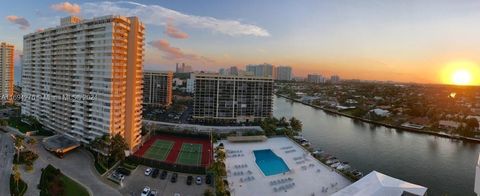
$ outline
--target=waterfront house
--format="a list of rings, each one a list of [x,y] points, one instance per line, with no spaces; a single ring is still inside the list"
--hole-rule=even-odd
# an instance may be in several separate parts
[[[439,128],[442,129],[451,131],[454,130],[458,129],[461,125],[462,127],[462,123],[454,121],[448,120],[440,120],[439,123]]]
[[[387,117],[390,116],[390,112],[387,110],[382,109],[378,108],[370,110],[370,113],[372,113],[376,115],[377,116],[383,117]]]

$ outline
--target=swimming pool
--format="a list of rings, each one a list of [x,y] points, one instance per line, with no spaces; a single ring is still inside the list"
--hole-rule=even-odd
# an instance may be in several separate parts
[[[267,149],[263,150],[257,150],[253,151],[256,159],[255,161],[264,174],[266,176],[270,176],[290,171],[289,170],[289,169],[285,162],[284,162],[282,158],[278,157],[271,149]]]

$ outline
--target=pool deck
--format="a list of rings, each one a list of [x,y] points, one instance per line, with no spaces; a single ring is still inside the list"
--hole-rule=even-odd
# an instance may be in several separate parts
[[[351,184],[349,180],[334,171],[329,167],[323,164],[310,155],[306,150],[286,137],[275,137],[263,142],[233,143],[226,140],[219,141],[219,143],[223,143],[226,151],[226,160],[227,178],[232,195],[293,195],[297,196],[310,195],[330,195]],[[271,149],[277,156],[282,158],[291,171],[282,174],[265,176],[256,163],[253,150]],[[276,181],[289,178],[283,182],[277,182],[272,184],[272,181]],[[321,191],[327,189],[327,191]]]

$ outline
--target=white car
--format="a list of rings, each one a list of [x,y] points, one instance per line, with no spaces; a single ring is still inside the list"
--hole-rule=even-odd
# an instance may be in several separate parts
[[[145,186],[141,194],[141,196],[149,196],[151,191],[150,187],[146,186]]]
[[[197,185],[201,185],[202,183],[202,178],[199,176],[197,176],[196,179],[196,183]]]
[[[152,172],[153,169],[152,168],[148,168],[146,169],[144,174],[146,175],[144,176],[149,176]]]

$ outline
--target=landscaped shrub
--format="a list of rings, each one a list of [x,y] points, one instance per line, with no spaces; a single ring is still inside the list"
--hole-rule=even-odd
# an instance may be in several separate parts
[[[21,152],[19,157],[17,161],[17,153],[15,154],[13,163],[16,164],[27,164],[33,165],[33,163],[37,158],[38,160],[38,155],[31,151],[23,151]]]
[[[26,183],[22,180],[20,179],[18,182],[18,186],[17,188],[17,184],[14,179],[13,175],[11,175],[10,178],[10,194],[13,196],[23,196],[26,191],[28,187]]]

